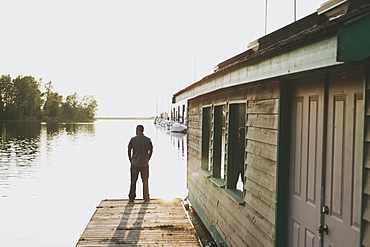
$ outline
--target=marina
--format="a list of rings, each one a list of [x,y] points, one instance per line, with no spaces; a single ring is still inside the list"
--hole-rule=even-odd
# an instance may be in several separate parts
[[[310,14],[283,27],[250,42],[246,50],[214,66],[212,73],[175,92],[167,104],[162,100],[162,112],[158,113],[158,102],[156,102],[156,117],[101,117],[90,123],[14,121],[0,123],[0,246],[74,246],[78,247],[161,246],[230,246],[276,247],[297,246],[313,247],[330,246],[370,246],[370,48],[370,0],[328,0]],[[23,119],[30,108],[25,105],[18,115]],[[141,177],[136,184],[139,172]]]

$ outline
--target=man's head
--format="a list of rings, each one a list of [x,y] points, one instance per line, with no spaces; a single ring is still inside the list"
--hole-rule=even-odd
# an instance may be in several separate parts
[[[136,134],[143,133],[144,131],[144,126],[142,125],[137,125],[136,130]]]

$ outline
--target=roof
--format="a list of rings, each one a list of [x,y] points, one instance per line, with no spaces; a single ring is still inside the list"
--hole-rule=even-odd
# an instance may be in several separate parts
[[[351,23],[370,15],[370,0],[351,0],[347,1],[344,1],[346,5],[345,15],[339,17],[335,16],[333,18],[332,10],[328,11],[330,15],[322,14],[320,15],[316,12],[309,15],[276,31],[262,37],[251,43],[250,49],[239,54],[218,64],[214,72],[198,81],[179,91],[173,95],[175,97],[204,84],[213,79],[238,69],[239,68],[258,61],[265,60],[288,49],[291,49],[309,41],[331,34],[338,33],[338,29]],[[327,2],[322,5],[323,7]]]

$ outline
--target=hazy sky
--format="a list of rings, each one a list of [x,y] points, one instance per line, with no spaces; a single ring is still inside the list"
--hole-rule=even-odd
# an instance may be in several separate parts
[[[211,73],[215,65],[246,50],[250,42],[264,35],[265,29],[265,0],[189,0],[185,1],[169,0],[72,0],[0,0],[0,74],[9,74],[13,77],[31,75],[37,79],[42,78],[44,82],[53,81],[54,90],[65,96],[76,91],[81,98],[85,95],[93,95],[99,104],[98,116],[154,116],[159,111],[169,108],[171,95],[179,90]],[[268,0],[267,34],[294,21],[294,0]],[[297,20],[314,12],[326,0],[296,0]]]

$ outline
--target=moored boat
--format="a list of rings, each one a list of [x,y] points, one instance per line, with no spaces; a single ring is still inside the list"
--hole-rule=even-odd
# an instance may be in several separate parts
[[[170,128],[170,130],[171,132],[184,133],[186,132],[187,128],[184,124],[177,123],[173,124]]]

